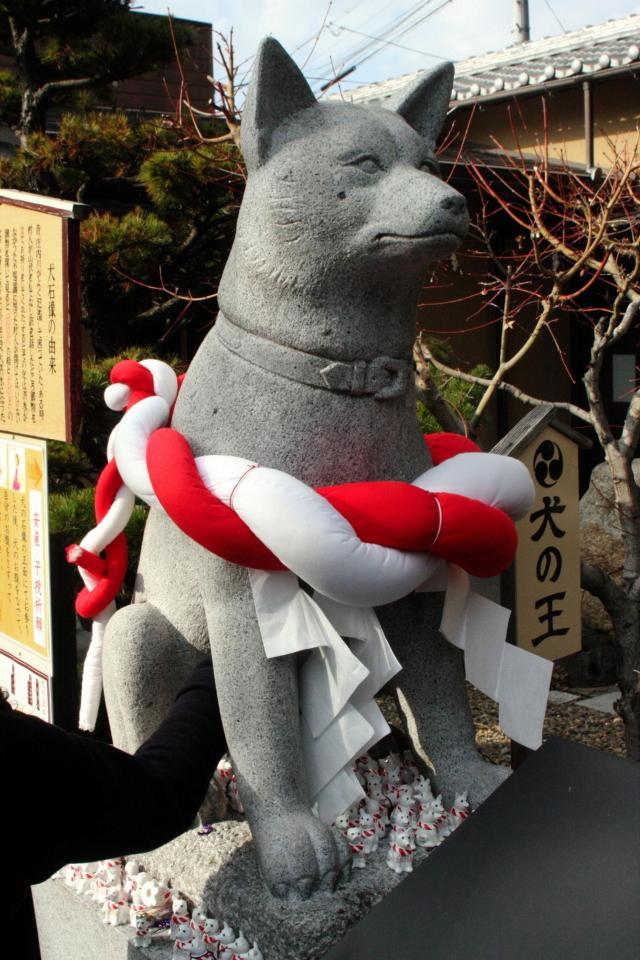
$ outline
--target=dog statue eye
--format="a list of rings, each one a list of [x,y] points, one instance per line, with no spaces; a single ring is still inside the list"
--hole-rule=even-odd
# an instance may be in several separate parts
[[[359,169],[368,174],[375,174],[379,172],[383,169],[382,165],[376,157],[372,155],[358,157],[353,163]]]
[[[439,163],[434,159],[428,159],[421,162],[420,167],[421,170],[439,178],[441,178],[441,171]]]

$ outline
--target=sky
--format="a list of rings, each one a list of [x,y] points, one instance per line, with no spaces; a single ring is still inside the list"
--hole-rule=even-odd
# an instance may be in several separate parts
[[[443,59],[457,60],[504,48],[512,43],[514,0],[164,0],[163,0],[133,0],[132,8],[153,13],[166,13],[168,9],[177,17],[211,22],[216,30],[227,36],[233,30],[236,63],[243,64],[238,76],[242,80],[260,38],[273,34],[294,57],[317,92],[325,81],[354,64],[359,64],[343,83],[346,89],[427,68]],[[537,39],[635,13],[640,15],[640,0],[529,0],[531,39]]]

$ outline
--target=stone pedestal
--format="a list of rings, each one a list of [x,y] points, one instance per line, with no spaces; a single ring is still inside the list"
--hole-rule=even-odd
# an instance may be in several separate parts
[[[60,880],[49,880],[32,888],[42,960],[150,960],[171,960],[172,947],[166,930],[155,936],[151,947],[147,949],[136,949],[132,942],[135,938],[135,930],[129,926],[107,926],[102,921],[98,906],[87,898],[79,896]]]
[[[266,960],[320,960],[337,941],[400,881],[401,877],[385,866],[389,839],[383,841],[378,851],[367,858],[366,868],[353,871],[352,878],[333,893],[319,893],[305,902],[286,902],[275,899],[269,894],[260,877],[248,826],[243,822],[226,821],[216,825],[210,834],[202,836],[196,830],[187,832],[168,844],[138,858],[148,873],[165,882],[195,903],[203,902],[209,915],[228,922],[237,931],[241,927],[248,940],[256,940]],[[103,924],[97,906],[69,890],[61,880],[52,880],[33,888],[43,960],[123,960],[127,958],[170,960],[171,947],[166,930],[156,933],[151,947],[146,950],[135,949],[130,941],[135,935],[131,927],[108,927]],[[414,861],[415,866],[428,855],[426,851],[417,850]]]

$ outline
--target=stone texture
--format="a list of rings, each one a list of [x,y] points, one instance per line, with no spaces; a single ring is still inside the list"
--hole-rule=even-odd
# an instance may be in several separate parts
[[[592,525],[603,528],[609,536],[621,539],[622,535],[615,513],[615,507],[612,478],[607,463],[603,461],[592,470],[589,486],[586,492],[580,500],[580,520],[582,525]],[[640,458],[633,461],[633,471],[636,482],[640,484]]]
[[[240,925],[249,940],[256,939],[266,960],[318,960],[367,912],[401,880],[385,863],[388,841],[374,854],[368,857],[366,868],[353,871],[350,881],[341,885],[334,893],[318,892],[306,901],[292,902],[271,897],[259,874],[254,845],[246,823],[224,822],[216,825],[214,832],[204,837],[190,831],[154,852],[139,856],[146,870],[165,879],[194,902],[204,902],[210,916],[226,919],[237,931]],[[417,850],[414,862],[415,866],[430,855],[426,850]]]
[[[620,583],[623,564],[622,536],[615,510],[612,479],[607,463],[603,462],[595,467],[592,472],[588,489],[580,500],[581,551],[583,560],[613,574]],[[611,620],[600,601],[583,590],[582,611],[583,623],[587,630],[603,634],[610,634],[612,630]],[[634,460],[633,470],[636,481],[640,483],[640,460]]]
[[[254,847],[246,822],[225,821],[216,825],[214,832],[204,837],[191,830],[155,851],[139,855],[146,871],[170,884],[195,904],[204,903],[210,916],[227,920],[237,932],[241,926],[249,940],[256,938],[265,960],[318,960],[366,913],[402,880],[385,863],[388,841],[374,854],[368,857],[366,869],[354,871],[353,878],[334,893],[318,892],[307,901],[294,903],[273,898],[267,891],[258,871]],[[134,930],[129,926],[110,927],[102,922],[99,907],[87,898],[80,897],[60,880],[50,880],[33,888],[43,960],[171,960],[172,948],[166,931],[154,931],[150,948],[138,949],[133,946]],[[415,854],[414,867],[424,861],[431,853],[420,848]]]
[[[584,707],[608,714],[615,715],[615,711],[613,707],[614,702],[620,699],[620,692],[617,688],[594,696],[589,697],[583,700],[578,700],[576,705]]]
[[[381,356],[410,361],[417,301],[428,263],[454,251],[468,228],[464,198],[433,174],[435,140],[446,114],[453,70],[446,64],[423,76],[395,102],[395,111],[331,102],[317,104],[296,66],[273,39],[265,40],[258,53],[243,115],[242,142],[250,171],[234,244],[218,293],[224,317],[254,335],[337,362],[370,361]],[[118,612],[109,625],[105,647],[105,690],[110,721],[117,743],[131,750],[155,728],[199,652],[211,649],[222,716],[262,875],[278,898],[306,898],[315,889],[330,889],[349,860],[343,838],[311,816],[301,754],[296,661],[292,658],[265,659],[246,571],[225,563],[186,538],[164,516],[153,510],[145,533],[134,605]],[[386,399],[316,388],[266,369],[224,347],[213,328],[189,369],[175,409],[173,425],[187,437],[195,454],[235,454],[287,471],[311,485],[387,479],[410,480],[431,465],[417,423],[413,390]],[[468,787],[475,804],[483,800],[505,773],[478,760],[459,654],[438,637],[440,597],[414,596],[383,610],[384,625],[405,668],[398,681],[400,709],[419,756],[433,760],[438,786],[450,800],[455,789]],[[246,898],[243,885],[250,882],[242,851],[211,885],[228,897]],[[276,927],[287,908],[262,892],[264,929]],[[350,893],[341,893],[345,914],[356,911],[358,880]]]
[[[60,880],[49,880],[32,888],[37,921],[41,955],[41,960],[137,960],[144,960],[149,957],[159,960],[169,960],[172,950],[164,937],[160,943],[155,943],[148,951],[134,948],[130,943],[135,934],[133,928],[124,925],[119,927],[107,926],[102,922],[98,906],[86,898],[80,897]]]
[[[548,702],[553,704],[568,703],[577,700],[578,696],[574,694],[559,690],[550,690],[548,698]]]

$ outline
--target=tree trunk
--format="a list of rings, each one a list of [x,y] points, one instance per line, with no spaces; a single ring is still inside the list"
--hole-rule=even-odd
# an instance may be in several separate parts
[[[617,682],[622,696],[613,706],[624,722],[625,739],[628,757],[640,762],[640,607],[637,601],[625,593],[625,597],[618,609],[609,611],[613,621],[617,662]]]
[[[22,95],[19,136],[21,147],[25,147],[29,135],[36,132],[44,132],[46,125],[46,102],[39,96],[37,91],[29,88],[25,88]]]
[[[617,680],[622,696],[613,706],[624,721],[627,752],[631,759],[640,760],[640,604],[637,599],[640,582],[640,514],[639,491],[634,476],[632,459],[621,454],[617,444],[609,444],[604,447],[612,478],[618,523],[621,529],[624,553],[623,586],[608,611],[613,621],[617,663]]]

